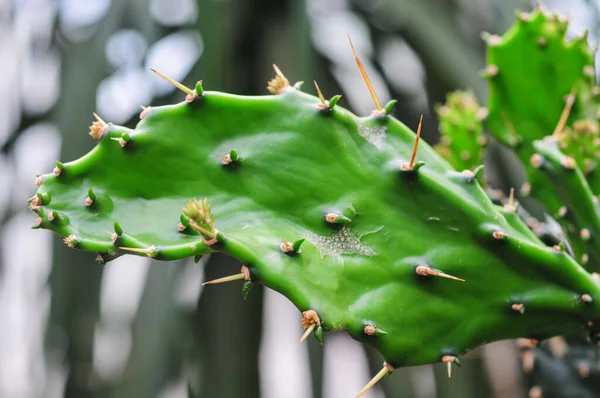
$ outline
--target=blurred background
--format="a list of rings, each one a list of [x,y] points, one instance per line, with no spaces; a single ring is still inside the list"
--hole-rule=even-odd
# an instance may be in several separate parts
[[[35,174],[51,171],[56,160],[68,161],[85,154],[95,143],[87,134],[94,111],[108,121],[134,128],[141,106],[178,102],[185,96],[147,70],[149,65],[190,86],[202,78],[205,89],[244,94],[267,94],[266,83],[272,76],[275,62],[291,81],[306,80],[305,91],[314,92],[312,80],[317,80],[326,97],[343,93],[341,104],[364,116],[374,108],[353,60],[346,37],[349,33],[382,101],[398,98],[395,116],[415,129],[420,113],[425,114],[424,139],[434,144],[438,137],[434,106],[444,101],[447,92],[459,88],[470,89],[484,102],[487,88],[478,73],[486,64],[481,32],[502,33],[513,23],[515,9],[529,10],[535,5],[527,0],[0,0],[0,398],[74,397],[181,398],[350,398],[381,368],[381,357],[340,333],[326,334],[324,347],[312,339],[300,345],[300,312],[279,294],[256,287],[245,302],[236,283],[203,288],[202,281],[238,272],[239,264],[221,255],[205,256],[197,266],[191,261],[163,263],[129,255],[105,265],[96,264],[93,254],[68,250],[58,236],[30,229],[34,218],[25,201],[35,193]],[[525,398],[531,386],[522,373],[518,350],[512,341],[491,344],[471,352],[448,380],[444,365],[398,369],[367,396],[383,398],[488,397]],[[541,3],[571,18],[570,37],[588,28],[590,42],[595,43],[599,29],[600,0],[546,0]],[[492,145],[489,156],[503,156],[502,150]]]

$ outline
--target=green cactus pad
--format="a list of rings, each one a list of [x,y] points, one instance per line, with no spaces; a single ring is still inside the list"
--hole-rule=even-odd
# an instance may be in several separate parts
[[[600,286],[564,252],[544,246],[519,220],[491,203],[471,172],[457,172],[430,147],[422,142],[414,165],[408,164],[416,136],[409,128],[388,115],[359,118],[339,106],[324,110],[318,98],[291,88],[272,87],[279,95],[263,97],[245,97],[208,91],[175,105],[145,109],[135,131],[112,125],[95,126],[101,141],[90,153],[41,178],[38,194],[29,204],[39,217],[35,225],[62,235],[69,246],[99,253],[105,261],[128,252],[168,260],[220,251],[238,258],[248,269],[234,279],[247,279],[281,292],[305,313],[305,327],[323,327],[320,331],[346,330],[352,337],[376,349],[392,367],[439,362],[490,341],[521,336],[543,337],[586,329],[588,320],[600,318]],[[590,302],[581,301],[582,293],[598,299]]]
[[[517,23],[502,37],[492,35],[486,37],[488,65],[483,75],[489,80],[488,116],[486,124],[492,134],[501,142],[514,148],[526,169],[528,182],[521,194],[532,196],[543,205],[547,213],[556,216],[567,235],[575,257],[590,270],[600,270],[600,250],[581,238],[579,231],[586,228],[588,223],[599,224],[598,212],[586,213],[573,207],[592,199],[579,197],[580,193],[598,194],[600,190],[600,176],[596,171],[599,140],[596,119],[599,95],[598,88],[594,87],[595,75],[593,52],[587,42],[587,35],[583,34],[571,41],[565,39],[567,21],[556,14],[550,14],[538,9],[531,13],[517,13]],[[584,171],[585,178],[576,180],[584,185],[572,190],[562,184],[567,181],[549,175],[535,166],[536,143],[550,135],[559,143],[561,159],[570,159]]]
[[[564,39],[568,23],[554,14],[549,15],[540,10],[530,13],[518,13],[516,24],[501,37],[493,35],[486,38],[488,65],[483,74],[489,80],[488,117],[486,121],[487,126],[501,142],[511,146],[523,143],[526,148],[530,143],[553,133],[564,107],[566,96],[574,90],[581,95],[585,92],[589,92],[594,82],[594,58],[585,35],[571,41]],[[577,120],[585,110],[581,104],[576,104],[570,118]]]

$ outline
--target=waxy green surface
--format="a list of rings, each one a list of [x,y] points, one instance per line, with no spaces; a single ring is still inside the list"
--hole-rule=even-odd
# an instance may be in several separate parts
[[[119,246],[146,248],[153,245],[158,259],[168,260],[222,250],[249,267],[252,280],[284,294],[301,310],[316,310],[326,331],[345,329],[352,337],[373,347],[394,367],[438,362],[443,355],[458,355],[483,343],[518,336],[544,337],[583,329],[588,320],[600,318],[599,300],[584,304],[580,297],[584,292],[600,299],[600,288],[588,274],[564,252],[557,252],[538,241],[518,219],[492,204],[473,177],[455,171],[429,146],[421,142],[416,160],[427,163],[417,171],[401,171],[401,166],[411,155],[415,133],[390,116],[359,118],[338,106],[330,113],[317,110],[318,99],[290,88],[283,94],[265,97],[243,97],[207,91],[193,102],[149,109],[134,131],[111,125],[95,148],[81,159],[65,163],[61,175],[43,174],[39,192],[45,200],[38,212],[42,219],[41,226],[65,236],[76,235],[79,249],[100,252],[107,259],[126,253]],[[222,241],[207,249],[198,233],[177,230],[183,206],[192,198],[208,198]],[[463,282],[415,274],[416,265],[427,265],[467,281]],[[290,241],[306,238],[300,253],[291,256],[280,251],[281,238]],[[343,214],[352,220],[347,228],[324,222],[328,212]],[[224,166],[220,156],[235,148],[241,160]],[[116,220],[124,232],[113,245],[109,234]],[[362,332],[366,325],[376,325],[386,335],[367,336]],[[125,131],[131,138],[124,148],[110,138],[120,138]],[[91,187],[97,200],[89,208],[83,204]],[[510,309],[514,303],[524,303],[525,314]],[[56,210],[61,220],[48,221],[48,214]],[[503,231],[504,239],[494,239],[493,232]]]

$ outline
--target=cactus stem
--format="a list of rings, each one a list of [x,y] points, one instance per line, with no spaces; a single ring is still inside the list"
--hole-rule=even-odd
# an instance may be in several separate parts
[[[413,149],[409,163],[403,163],[401,166],[402,170],[409,171],[414,170],[416,156],[421,133],[423,120],[423,115],[421,115],[414,144]]]
[[[285,76],[277,66],[276,64],[272,64],[275,71],[276,76],[268,82],[267,89],[270,93],[275,94],[280,94],[289,88],[290,86],[289,80]]]
[[[224,283],[239,280],[251,281],[250,274],[250,272],[248,268],[249,267],[243,266],[242,265],[240,273],[216,279],[209,281],[203,283],[203,287],[205,285],[210,285]]]
[[[151,108],[149,105],[149,107],[141,106],[142,110],[142,111],[139,116],[140,120],[144,119],[148,112]]]
[[[158,255],[156,247],[152,245],[153,246],[151,246],[147,248],[137,248],[123,247],[119,247],[120,250],[127,251],[135,253],[145,254],[146,256],[150,258],[154,258]]]
[[[383,367],[369,382],[366,386],[362,388],[358,394],[357,394],[355,398],[359,398],[362,396],[368,391],[384,377],[390,372],[392,372],[394,369],[391,365],[386,362],[384,362]]]
[[[433,276],[445,278],[458,281],[465,282],[465,280],[460,278],[449,275],[443,272],[426,266],[420,265],[418,266],[417,266],[415,270],[416,274],[423,276]]]
[[[460,362],[456,356],[450,355],[446,355],[441,358],[442,362],[447,364],[448,377],[451,378],[452,368],[452,364],[454,363],[460,366]]]
[[[152,68],[149,68],[150,70],[171,84],[188,95],[186,97],[186,102],[190,103],[195,99],[196,99],[198,95],[195,91],[184,85],[174,80],[160,72]]]
[[[525,312],[525,308],[524,304],[520,303],[516,303],[511,305],[511,309],[518,312],[522,314]]]
[[[357,54],[354,46],[351,40],[349,35],[347,35],[351,48],[353,55],[363,79],[368,89],[372,99],[375,105],[377,113],[381,113],[383,109],[378,97],[370,80]]]
[[[562,112],[556,127],[551,137],[557,138],[564,128],[566,124],[575,100],[575,88],[573,88],[571,92],[566,96],[565,105]]]

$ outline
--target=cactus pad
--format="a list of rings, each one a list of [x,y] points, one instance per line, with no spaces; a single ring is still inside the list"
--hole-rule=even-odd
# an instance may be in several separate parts
[[[488,341],[521,336],[544,337],[567,332],[585,330],[588,321],[600,318],[600,289],[596,282],[560,248],[545,247],[514,214],[492,204],[470,172],[455,172],[432,148],[422,143],[415,164],[409,164],[416,134],[386,113],[360,119],[339,106],[325,105],[317,98],[287,86],[274,96],[248,97],[202,91],[200,86],[180,104],[145,109],[134,131],[102,122],[91,129],[99,143],[92,151],[78,160],[58,165],[53,172],[38,177],[39,190],[29,205],[38,215],[36,226],[61,234],[70,247],[99,253],[104,261],[128,253],[169,260],[220,251],[238,258],[244,265],[238,279],[262,284],[282,293],[304,312],[303,325],[320,338],[322,331],[345,330],[354,338],[378,350],[390,367],[454,361],[456,356]]]

